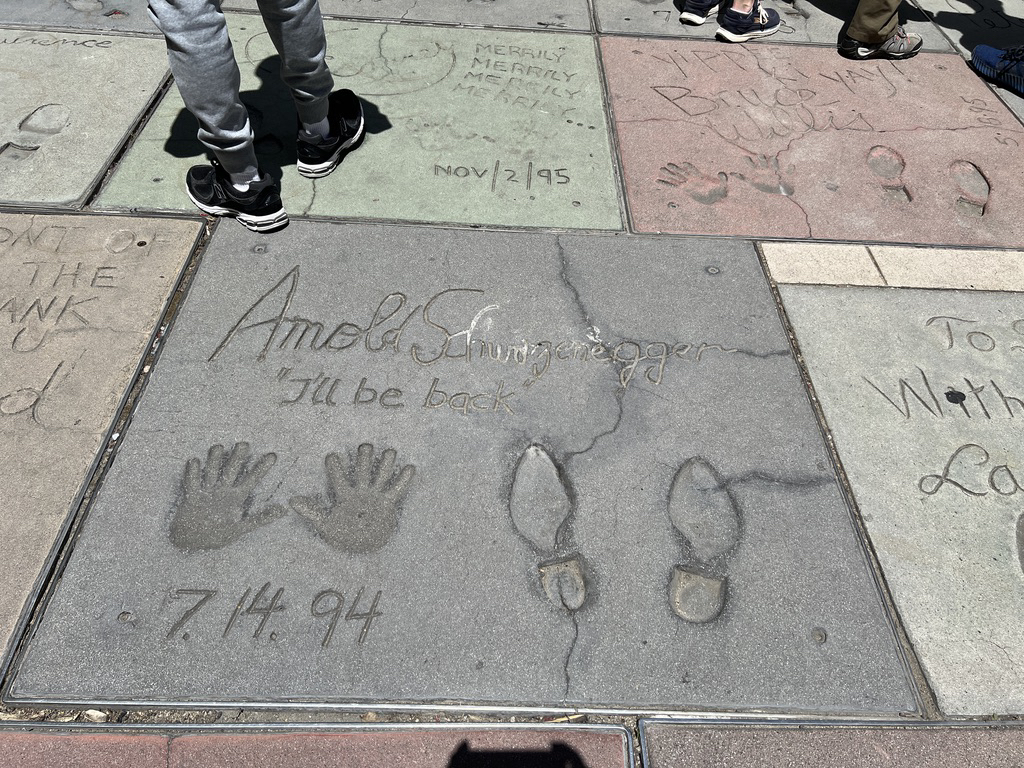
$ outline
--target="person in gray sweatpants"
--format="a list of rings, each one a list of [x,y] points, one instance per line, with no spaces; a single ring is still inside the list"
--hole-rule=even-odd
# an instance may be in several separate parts
[[[233,216],[252,231],[272,231],[288,224],[278,182],[260,170],[247,111],[239,96],[240,78],[220,0],[149,0],[150,17],[165,36],[171,72],[185,105],[199,123],[198,139],[217,158],[213,164],[193,167],[185,178],[188,195],[202,211],[219,216]],[[334,79],[326,63],[326,38],[318,0],[257,0],[261,16],[281,60],[281,76],[292,95],[299,122],[297,141],[298,169],[301,175],[316,179],[333,171],[344,152],[361,138],[364,126],[361,103],[351,91],[332,92]]]

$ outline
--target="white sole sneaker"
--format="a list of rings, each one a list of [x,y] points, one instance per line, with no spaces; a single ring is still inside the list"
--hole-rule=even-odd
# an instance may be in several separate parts
[[[337,166],[341,154],[356,144],[363,136],[365,129],[365,116],[360,112],[359,124],[356,133],[347,140],[341,143],[326,161],[316,164],[309,164],[299,161],[297,167],[299,174],[306,178],[320,178],[330,174]]]

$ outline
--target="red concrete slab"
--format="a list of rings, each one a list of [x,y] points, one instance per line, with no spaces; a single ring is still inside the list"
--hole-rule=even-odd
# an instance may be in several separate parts
[[[1019,180],[1024,177],[1024,128],[957,55],[923,54],[906,61],[847,62],[831,48],[758,44],[732,46],[703,42],[605,37],[601,40],[633,224],[637,230],[682,233],[1019,247],[1024,241]]]
[[[564,768],[624,768],[631,765],[625,731],[598,731],[586,729],[483,729],[445,728],[334,733],[280,734],[220,734],[180,736],[172,740],[167,768],[238,768],[380,768],[385,765],[406,768],[505,768],[541,768],[546,765]]]
[[[0,731],[0,768],[163,768],[167,765],[168,746],[166,737],[140,734],[109,734],[33,733]]]

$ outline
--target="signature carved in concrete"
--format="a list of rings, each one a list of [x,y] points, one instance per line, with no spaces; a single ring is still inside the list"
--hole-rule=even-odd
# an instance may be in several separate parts
[[[347,461],[336,453],[328,454],[325,459],[328,492],[327,497],[294,496],[288,503],[296,513],[305,519],[329,545],[345,552],[361,554],[379,551],[390,539],[397,527],[403,498],[415,474],[415,467],[407,464],[395,473],[397,453],[391,449],[384,450],[375,463],[373,444],[365,443],[358,447],[354,462]]]
[[[227,454],[222,445],[214,445],[209,450],[205,468],[196,457],[186,462],[182,486],[182,493],[170,524],[170,539],[173,545],[185,551],[219,549],[233,542],[244,535],[283,516],[286,510],[280,505],[269,505],[257,511],[252,510],[254,490],[276,463],[277,457],[274,453],[267,453],[250,465],[251,450],[248,443],[238,442]]]
[[[510,511],[515,529],[544,558],[537,566],[542,589],[552,603],[571,612],[580,609],[586,598],[586,580],[584,563],[572,540],[573,501],[568,483],[545,449],[537,445],[531,445],[521,456],[516,468],[510,498]]]
[[[711,463],[698,455],[684,462],[675,475],[669,494],[669,517],[673,526],[685,540],[691,555],[686,563],[675,566],[669,585],[669,599],[672,609],[680,618],[693,623],[706,623],[718,618],[725,606],[728,591],[725,562],[740,541],[740,520],[737,506],[725,483]]]

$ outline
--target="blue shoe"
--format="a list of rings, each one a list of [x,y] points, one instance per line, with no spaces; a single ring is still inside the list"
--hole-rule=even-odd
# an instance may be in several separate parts
[[[781,25],[781,21],[778,13],[772,9],[762,8],[759,1],[755,0],[754,4],[750,12],[745,14],[736,11],[731,8],[725,11],[722,17],[719,28],[716,33],[719,37],[731,42],[743,42],[756,38],[769,36],[777,32]]]
[[[985,45],[978,45],[973,50],[970,62],[971,66],[981,75],[991,82],[1012,91],[1020,96],[1024,96],[1024,45],[1004,50]]]
[[[719,6],[719,0],[686,0],[682,11],[679,18],[680,22],[695,25],[701,25],[717,13]]]

